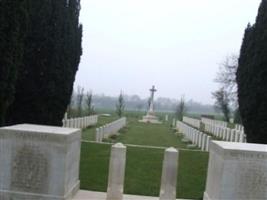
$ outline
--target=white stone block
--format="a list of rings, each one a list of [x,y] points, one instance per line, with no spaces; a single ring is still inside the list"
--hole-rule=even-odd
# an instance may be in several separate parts
[[[110,159],[109,168],[108,186],[107,193],[107,200],[121,200],[123,199],[124,179],[125,174],[126,154],[126,148],[123,144],[119,143],[116,144],[112,146]]]
[[[267,199],[267,145],[238,143],[228,142],[212,141],[210,144],[210,153],[208,171],[205,194],[204,195],[204,200],[260,200]]]
[[[201,146],[201,150],[204,151],[206,146],[206,142],[207,138],[206,140],[207,135],[205,134],[203,134],[202,139]]]
[[[80,145],[81,135],[80,130],[76,129],[64,128],[57,127],[24,124],[0,128],[0,200],[64,200],[69,199],[79,190],[79,173],[80,151]]]
[[[178,158],[178,151],[174,148],[170,147],[172,148],[168,148],[165,152],[163,164],[162,174],[161,181],[160,196],[160,200],[176,200],[176,188],[177,178]]]
[[[207,136],[206,145],[205,151],[206,150],[208,153],[209,149],[209,145],[211,140],[211,136]]]

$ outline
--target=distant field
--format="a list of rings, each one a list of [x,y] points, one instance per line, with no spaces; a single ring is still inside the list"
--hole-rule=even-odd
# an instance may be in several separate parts
[[[164,149],[163,149],[132,147],[127,147],[127,155],[125,181],[125,193],[130,194],[134,194],[155,196],[159,196],[160,183],[163,157],[164,153]],[[201,199],[204,191],[208,159],[208,153],[196,151],[180,150],[179,153],[179,165],[177,181],[177,198],[188,198]],[[82,143],[80,172],[81,188],[84,189],[98,191],[106,191],[107,187],[110,150],[111,145],[105,144]]]

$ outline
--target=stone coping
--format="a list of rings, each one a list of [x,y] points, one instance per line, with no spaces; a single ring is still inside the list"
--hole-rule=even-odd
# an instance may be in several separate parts
[[[39,133],[51,134],[55,134],[68,135],[73,134],[73,132],[75,132],[79,131],[79,129],[69,128],[65,128],[54,126],[37,125],[29,124],[17,124],[19,125],[8,126],[0,128],[0,130],[2,129],[7,130],[11,130],[20,132],[23,131]]]
[[[74,196],[73,200],[106,200],[106,193],[104,192],[99,192],[89,191],[81,190]],[[142,196],[134,195],[128,195],[124,194],[123,196],[123,200],[159,200],[159,197]],[[186,200],[184,199],[176,199],[179,200]]]
[[[213,141],[213,142],[217,147],[222,148],[226,150],[232,150],[245,151],[258,152],[267,153],[267,145],[261,144],[247,143],[229,142],[217,141]]]

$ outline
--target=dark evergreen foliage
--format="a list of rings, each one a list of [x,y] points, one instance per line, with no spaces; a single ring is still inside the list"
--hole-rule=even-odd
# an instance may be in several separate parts
[[[228,92],[223,88],[220,88],[220,89],[212,93],[212,95],[215,100],[215,109],[223,113],[225,121],[229,122],[230,120],[230,116],[231,112],[229,104],[230,104],[230,100],[229,96],[230,96]]]
[[[8,0],[1,0],[0,3],[0,126],[5,125],[5,119],[7,110],[10,105],[14,100],[15,86],[17,75],[18,68],[21,63],[23,52],[23,41],[25,25],[26,20],[26,13],[24,9],[25,1],[23,0],[12,1]]]
[[[81,46],[82,28],[79,24],[79,20],[80,0],[27,0],[27,11],[29,16],[29,20],[27,27],[24,49],[23,63],[19,70],[19,74],[16,85],[15,101],[11,106],[8,113],[8,121],[10,124],[25,123],[29,123],[53,125],[60,125],[68,104],[69,104],[72,92],[73,84],[80,60],[82,52]]]
[[[247,137],[248,142],[257,143],[262,143],[267,144],[267,0],[262,0],[257,16],[255,25],[251,26],[250,25],[246,28],[240,52],[239,64],[237,72],[238,94],[239,107],[242,120],[245,130]]]

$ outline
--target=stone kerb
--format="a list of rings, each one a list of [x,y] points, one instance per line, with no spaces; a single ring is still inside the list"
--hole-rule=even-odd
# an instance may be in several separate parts
[[[107,200],[121,200],[123,199],[124,179],[125,174],[126,154],[126,148],[123,144],[119,143],[113,145],[111,151],[110,161],[109,166],[108,187],[107,190]]]
[[[176,189],[177,179],[178,159],[178,151],[174,148],[172,147],[165,150],[165,151],[163,163],[162,174],[161,180],[160,195],[160,200],[176,200]]]
[[[210,154],[206,187],[204,195],[204,200],[235,200],[240,199],[244,200],[253,199],[267,199],[267,191],[266,187],[267,183],[267,145],[258,144],[236,143],[230,142],[212,141],[210,144]]]
[[[0,199],[3,200],[29,200],[53,200],[58,199],[62,200],[71,199],[79,189],[79,171],[80,155],[81,133],[79,129],[64,128],[48,126],[44,126],[24,124],[0,128]]]

